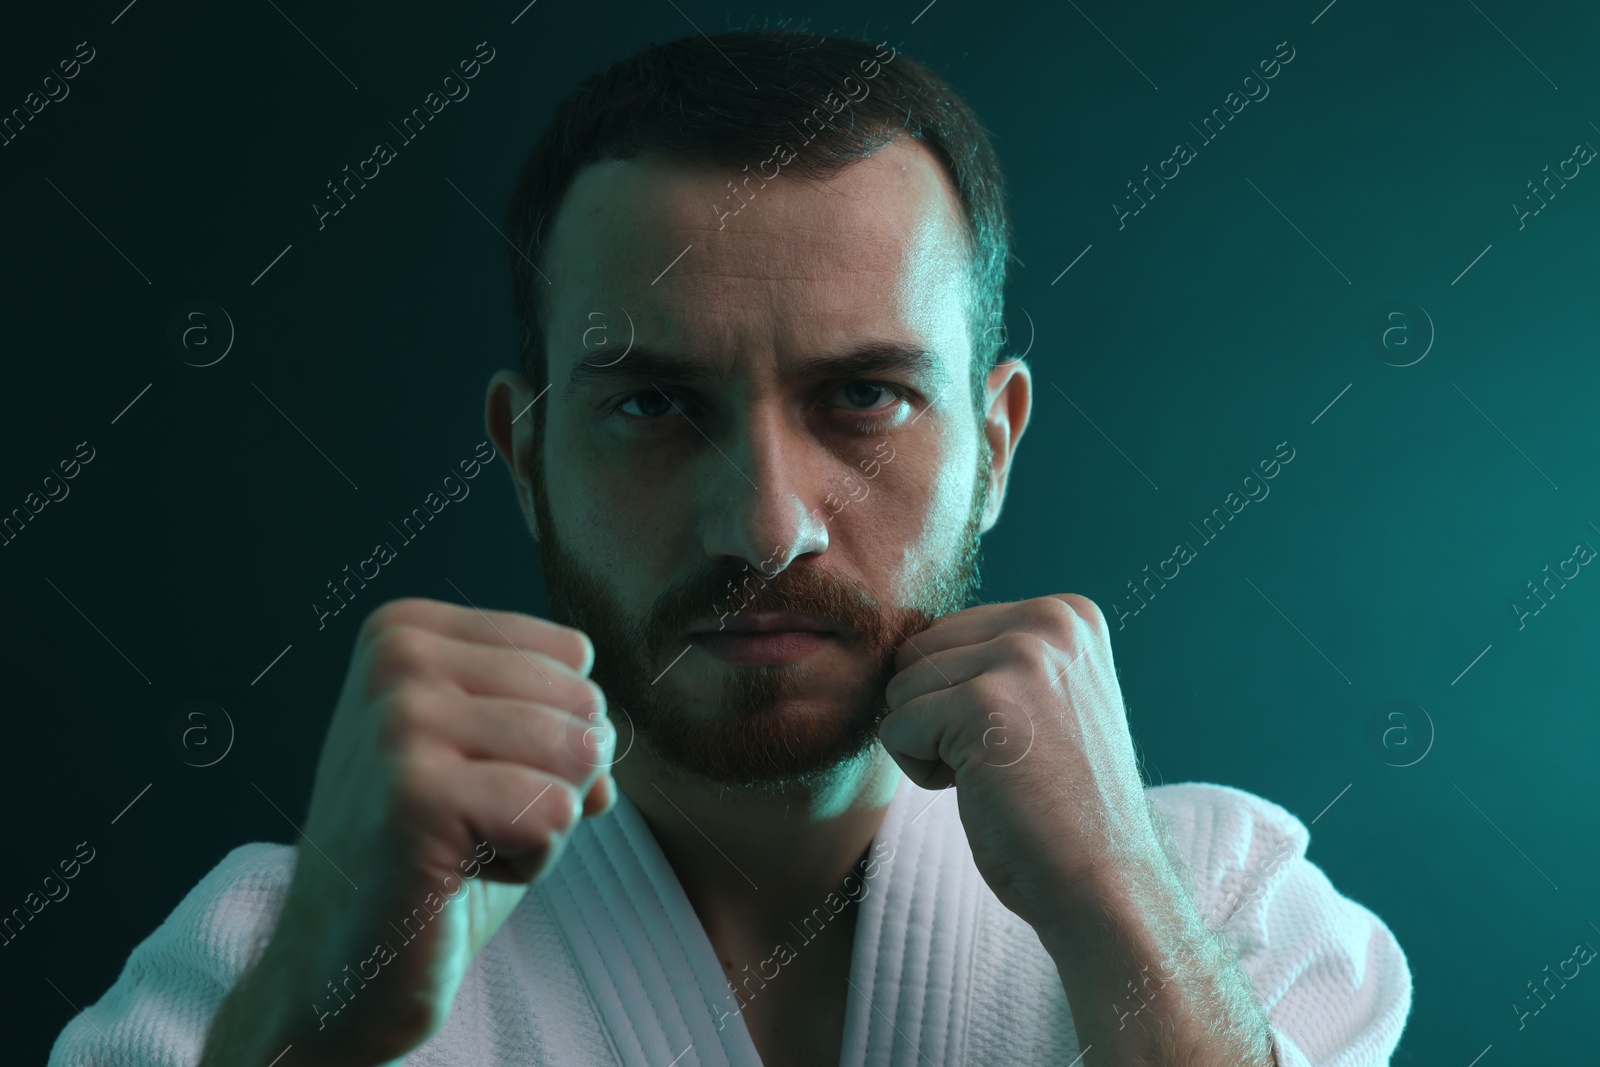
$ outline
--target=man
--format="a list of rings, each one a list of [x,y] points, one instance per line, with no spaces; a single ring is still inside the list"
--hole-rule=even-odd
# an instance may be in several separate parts
[[[1276,804],[1218,784],[1142,785],[1102,614],[1070,593],[969,607],[978,586],[978,538],[996,522],[1032,400],[1027,365],[996,357],[1009,232],[999,164],[972,113],[934,74],[886,45],[765,31],[690,38],[649,49],[589,79],[558,110],[517,186],[510,215],[523,367],[490,381],[485,420],[541,548],[554,621],[410,598],[384,604],[363,625],[326,740],[300,847],[254,844],[235,849],[133,954],[117,983],[58,1039],[52,1064],[756,1064],[1363,1065],[1387,1064],[1410,1008],[1411,978],[1399,945],[1377,916],[1339,894],[1306,858],[1307,828]]]

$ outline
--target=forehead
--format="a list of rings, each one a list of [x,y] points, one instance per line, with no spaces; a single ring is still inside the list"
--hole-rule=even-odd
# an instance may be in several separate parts
[[[585,354],[581,339],[599,311],[609,323],[625,308],[638,334],[654,346],[682,346],[733,366],[752,354],[840,346],[864,335],[912,341],[950,358],[968,357],[967,248],[955,189],[937,158],[917,141],[902,137],[823,180],[798,179],[758,153],[745,170],[655,153],[588,165],[574,178],[551,228],[544,269],[552,281],[546,304],[551,380]],[[763,183],[760,173],[780,175]]]

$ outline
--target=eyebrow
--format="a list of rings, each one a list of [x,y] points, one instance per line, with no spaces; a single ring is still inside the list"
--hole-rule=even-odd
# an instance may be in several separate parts
[[[565,392],[569,397],[591,383],[609,380],[646,380],[681,385],[692,385],[728,377],[726,371],[710,361],[696,358],[682,358],[636,345],[622,358],[608,363],[595,363],[583,358],[571,368]],[[851,378],[888,372],[939,377],[937,362],[928,351],[916,345],[890,341],[873,341],[856,346],[843,354],[807,356],[795,362],[791,376],[801,380],[818,380],[828,378]]]

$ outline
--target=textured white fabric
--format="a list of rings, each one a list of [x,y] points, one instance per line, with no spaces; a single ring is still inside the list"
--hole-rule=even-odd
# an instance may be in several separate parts
[[[559,864],[531,890],[468,970],[444,1027],[403,1061],[410,1067],[558,1065],[562,1067],[760,1067],[736,998],[761,996],[762,977],[746,978],[738,994],[730,986],[692,907],[637,809],[623,796],[611,814],[581,824]],[[952,791],[928,792],[903,779],[869,855],[883,860],[855,895],[859,907],[840,1067],[955,1067],[967,1064],[1071,1064],[1081,1051],[1058,972],[1032,929],[1001,905],[976,872]],[[1223,785],[1185,782],[1147,790],[1190,868],[1198,907],[1233,943],[1273,1026],[1278,1067],[1375,1067],[1388,1064],[1411,1008],[1412,978],[1401,947],[1378,916],[1339,893],[1305,854],[1308,829],[1285,809],[1252,794]],[[133,952],[111,990],[63,1029],[51,1054],[50,1067],[175,1067],[197,1064],[208,1024],[226,993],[263,949],[279,914],[297,854],[291,846],[253,843],[232,850]],[[808,924],[790,944],[802,953]]]

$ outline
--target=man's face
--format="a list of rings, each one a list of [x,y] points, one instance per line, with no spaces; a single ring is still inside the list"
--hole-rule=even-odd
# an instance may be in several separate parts
[[[549,391],[529,415],[541,420],[542,454],[532,458],[531,491],[553,617],[588,633],[597,648],[593,672],[617,719],[631,719],[641,743],[678,771],[725,784],[770,787],[817,780],[873,746],[897,647],[937,617],[965,607],[976,590],[978,535],[991,524],[989,443],[974,416],[965,250],[953,191],[931,153],[901,139],[823,182],[749,181],[741,211],[724,169],[656,155],[590,165],[574,181],[555,220],[545,263]],[[741,632],[774,611],[813,616],[832,632],[756,637]],[[926,353],[924,364],[852,365],[847,358],[866,350]]]

